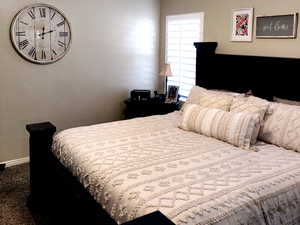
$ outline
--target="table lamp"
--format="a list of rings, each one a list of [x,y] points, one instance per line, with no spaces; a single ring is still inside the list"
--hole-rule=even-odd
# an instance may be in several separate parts
[[[164,94],[168,95],[167,94],[167,78],[173,76],[171,68],[171,65],[169,64],[164,64],[163,68],[162,69],[162,70],[159,75],[164,77]]]

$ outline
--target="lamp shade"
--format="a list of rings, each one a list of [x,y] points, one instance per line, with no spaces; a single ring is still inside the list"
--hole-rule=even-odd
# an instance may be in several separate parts
[[[159,75],[161,76],[168,77],[172,76],[173,74],[172,75],[171,65],[169,64],[164,64],[163,68]]]

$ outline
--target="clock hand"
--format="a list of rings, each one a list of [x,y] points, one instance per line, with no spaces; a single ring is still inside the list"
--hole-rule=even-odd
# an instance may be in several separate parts
[[[41,33],[40,35],[39,33],[39,36],[43,36],[44,37],[45,34],[51,33],[57,30],[49,30],[51,31]],[[43,39],[44,38],[42,38],[42,39]]]
[[[51,30],[42,34],[45,34],[43,35],[54,32],[56,30]]]
[[[42,39],[44,39],[45,26],[44,28],[43,26],[42,31],[43,29],[42,35]]]

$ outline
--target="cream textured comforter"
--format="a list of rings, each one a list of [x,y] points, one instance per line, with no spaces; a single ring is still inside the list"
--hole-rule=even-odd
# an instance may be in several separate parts
[[[258,152],[243,150],[226,143],[177,128],[181,115],[178,111],[164,116],[156,116],[70,129],[59,133],[54,137],[53,151],[60,161],[73,173],[92,195],[119,224],[125,222],[157,210],[161,211],[177,225],[196,225],[215,224],[234,225],[267,224],[271,225],[282,224],[300,224],[300,154],[262,143],[257,144]]]

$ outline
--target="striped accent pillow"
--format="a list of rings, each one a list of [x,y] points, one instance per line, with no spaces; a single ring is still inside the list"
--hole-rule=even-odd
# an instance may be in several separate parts
[[[238,147],[245,149],[251,149],[251,141],[252,137],[257,131],[260,127],[256,125],[259,124],[260,120],[259,114],[256,114],[245,112],[238,113],[228,112],[218,109],[207,108],[194,104],[188,104],[185,108],[183,114],[183,118],[179,127],[184,130],[188,131],[192,131],[206,136],[215,138],[231,144]]]

